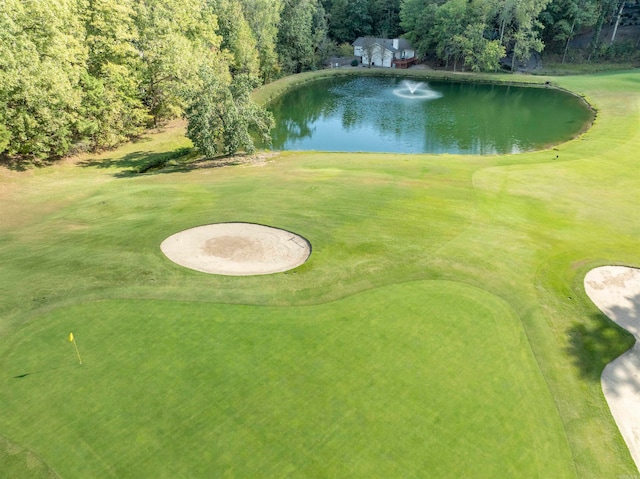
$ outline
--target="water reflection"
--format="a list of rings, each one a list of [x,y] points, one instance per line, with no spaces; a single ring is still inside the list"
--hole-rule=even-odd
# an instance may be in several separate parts
[[[276,127],[272,132],[273,148],[279,150],[353,151],[420,153],[426,152],[479,154],[510,153],[530,150],[569,139],[590,119],[591,113],[578,99],[556,90],[488,85],[432,82],[411,83],[406,80],[384,77],[332,78],[293,90],[269,106],[276,119]]]

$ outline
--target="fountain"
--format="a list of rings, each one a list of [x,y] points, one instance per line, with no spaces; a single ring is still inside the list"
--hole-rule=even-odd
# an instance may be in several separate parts
[[[429,100],[441,98],[443,94],[430,89],[427,84],[420,82],[415,82],[407,80],[404,80],[399,88],[394,89],[393,93],[397,96],[402,98],[413,99]]]
[[[299,150],[364,152],[486,154],[504,154],[541,148],[568,140],[593,118],[590,110],[583,100],[553,89],[529,88],[471,82],[448,82],[410,72],[390,71],[391,75],[330,77],[289,91],[268,105],[276,120],[276,127],[272,130],[273,150]],[[261,149],[270,146],[261,144]]]

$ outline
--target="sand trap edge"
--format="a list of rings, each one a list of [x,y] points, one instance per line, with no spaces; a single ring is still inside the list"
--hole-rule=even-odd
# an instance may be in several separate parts
[[[603,266],[587,272],[584,281],[585,292],[596,306],[611,320],[634,335],[636,341],[633,347],[605,366],[601,376],[601,387],[615,421],[637,467],[640,471],[640,273],[640,269],[622,266]]]
[[[289,271],[305,263],[311,254],[312,250],[311,243],[305,238],[288,230],[260,224],[241,222],[225,222],[198,226],[177,232],[161,242],[160,249],[169,260],[186,268],[210,274],[233,276],[242,276],[265,275]]]

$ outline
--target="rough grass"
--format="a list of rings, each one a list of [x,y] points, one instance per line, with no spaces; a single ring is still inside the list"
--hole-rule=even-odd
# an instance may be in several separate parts
[[[14,478],[27,477],[31,479],[58,479],[59,477],[51,468],[30,450],[19,445],[9,441],[0,435],[0,463],[2,476],[8,478]]]
[[[114,152],[23,174],[3,171],[0,181],[0,371],[0,434],[39,457],[64,477],[192,477],[269,475],[383,477],[549,477],[599,478],[638,474],[605,404],[598,381],[603,364],[632,345],[631,337],[601,315],[582,291],[582,277],[591,267],[607,264],[640,265],[639,172],[636,154],[640,145],[640,73],[633,72],[552,79],[587,98],[599,112],[593,128],[580,138],[549,151],[489,157],[316,153],[285,153],[259,164],[140,175],[125,174],[152,156],[190,146],[178,128]],[[314,246],[309,262],[293,271],[264,277],[232,278],[196,273],[168,262],[159,251],[160,241],[183,228],[219,221],[250,221],[289,229],[305,236]],[[78,366],[66,335],[74,330],[86,364]],[[32,477],[27,469],[13,477]]]
[[[539,72],[540,74],[557,76],[560,75],[577,75],[592,74],[606,72],[618,72],[622,70],[629,70],[638,67],[638,62],[616,63],[599,62],[587,63],[562,63],[559,61],[554,61],[544,60],[543,67]]]

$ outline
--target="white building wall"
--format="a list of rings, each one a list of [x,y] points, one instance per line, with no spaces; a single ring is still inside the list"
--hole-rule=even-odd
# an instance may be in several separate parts
[[[376,45],[372,52],[371,63],[376,66],[391,67],[391,63],[393,58],[393,54],[388,50],[378,45]],[[362,55],[362,63],[369,66],[369,59],[366,52],[363,48]]]
[[[392,67],[393,58],[400,59],[409,59],[415,57],[415,50],[411,49],[407,49],[400,51],[396,51],[395,54],[378,44],[376,44],[372,54],[371,62],[376,66]],[[360,46],[354,46],[354,56],[361,57],[363,65],[369,65],[369,59],[367,53],[367,48]],[[399,39],[392,39],[394,49],[398,48],[400,42]]]
[[[388,67],[389,69],[392,65],[392,61],[394,57],[393,53],[385,48],[381,47],[380,45],[376,45],[372,52],[371,63],[376,66]],[[366,49],[361,47],[355,47],[354,52],[355,56],[362,56],[362,63],[365,65],[369,65],[369,58]]]
[[[386,49],[380,49],[382,50],[381,55],[381,65],[384,67],[388,67],[390,68],[392,66],[393,54],[392,52]]]

